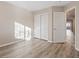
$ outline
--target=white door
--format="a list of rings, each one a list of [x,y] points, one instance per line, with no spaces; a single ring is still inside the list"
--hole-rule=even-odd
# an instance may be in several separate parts
[[[40,18],[41,18],[41,22],[40,20],[41,24],[40,22],[41,26],[41,36],[40,34],[42,40],[43,39],[48,40],[48,13],[43,13],[45,14],[42,14]]]
[[[34,18],[34,37],[39,38],[40,38],[40,15],[35,15]]]
[[[58,43],[66,41],[65,40],[66,32],[66,28],[65,23],[66,25],[64,12],[54,12],[53,15],[54,16],[53,19],[53,39],[55,43]]]

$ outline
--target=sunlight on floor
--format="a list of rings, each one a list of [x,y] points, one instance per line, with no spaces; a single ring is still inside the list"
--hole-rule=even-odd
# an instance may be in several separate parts
[[[72,31],[67,29],[66,32],[67,37],[68,36],[72,36]]]

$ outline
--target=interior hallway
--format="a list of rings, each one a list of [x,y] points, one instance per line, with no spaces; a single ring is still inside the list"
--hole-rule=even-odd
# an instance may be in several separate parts
[[[57,6],[53,6],[50,8],[39,10],[35,12],[31,12],[27,10],[29,8],[24,8],[26,9],[13,5],[15,4],[9,4],[12,2],[0,2],[1,3],[0,8],[1,6],[0,13],[1,17],[0,18],[1,19],[0,22],[1,22],[0,25],[1,25],[0,28],[0,45],[6,45],[7,46],[1,47],[0,48],[0,58],[21,58],[19,57],[24,58],[26,57],[31,58],[33,57],[37,58],[41,57],[45,58],[47,57],[51,58],[52,57],[61,58],[76,57],[78,58],[79,57],[79,53],[77,50],[76,52],[75,45],[78,50],[79,48],[79,20],[79,2],[72,2],[68,4],[65,4],[63,1],[62,7],[60,4],[56,7]],[[64,39],[63,39],[65,35],[66,34],[64,34],[66,30],[63,30],[65,26],[65,21],[63,21],[64,17],[64,12],[68,9],[69,9],[74,6],[76,7],[76,22],[77,20],[76,25],[77,25],[76,28],[76,44],[75,41],[74,36],[71,30],[67,30],[67,35],[65,39]],[[47,36],[47,40],[48,41],[44,40],[33,38],[34,36],[34,23],[35,23],[33,19],[35,18],[32,16],[36,15],[38,17],[35,17],[36,20],[38,19],[38,21],[36,21],[36,24],[37,25],[36,28],[37,36],[40,37],[46,38]],[[8,47],[6,44],[13,42],[15,42],[19,40],[17,39],[22,39],[22,41],[12,44],[8,45]],[[30,40],[31,39],[27,39],[28,37],[29,36],[25,34],[29,34],[30,32],[30,36],[29,37],[33,39]],[[56,39],[52,38],[54,37],[54,35],[51,35],[56,33],[58,35],[56,36],[55,34],[55,37]],[[29,2],[24,2],[22,3],[27,3],[23,6],[27,6],[25,5]],[[53,42],[57,41],[55,42],[62,42],[60,43],[53,43]],[[31,10],[36,8],[33,8],[29,10],[33,11],[35,10]],[[47,25],[43,25],[45,23],[49,24]],[[18,27],[21,30],[17,30]],[[61,28],[63,27],[63,29],[61,30],[58,29],[62,29]],[[14,34],[14,29],[16,30]],[[35,6],[37,7],[36,3]],[[62,17],[59,16],[63,15],[62,16]],[[38,22],[40,24],[37,24]],[[57,27],[58,30],[56,30]],[[46,14],[41,14],[44,13]],[[43,21],[40,20],[42,19]],[[47,23],[46,21],[47,18]],[[55,2],[54,4],[56,4]],[[21,5],[20,3],[19,5]],[[63,24],[64,26],[62,26]],[[39,30],[40,28],[41,30]],[[42,32],[42,36],[41,34]],[[63,5],[64,4],[66,5]],[[60,8],[59,6],[60,5]],[[56,22],[53,22],[54,21]],[[42,21],[42,24],[41,23]],[[55,26],[56,25],[58,26]],[[41,28],[42,26],[42,29]],[[46,30],[47,29],[49,30]],[[31,31],[28,31],[29,30]],[[24,40],[25,39],[27,40]],[[65,43],[64,41],[65,40]]]

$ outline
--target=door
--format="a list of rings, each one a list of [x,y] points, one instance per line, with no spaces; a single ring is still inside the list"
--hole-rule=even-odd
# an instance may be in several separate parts
[[[40,20],[41,24],[40,22],[41,26],[41,39],[48,40],[48,13],[45,13],[41,15],[41,22]]]
[[[35,15],[34,18],[34,37],[39,38],[40,38],[40,15]]]
[[[55,43],[61,43],[65,41],[66,32],[66,28],[65,23],[66,25],[65,16],[64,12],[54,12],[53,15],[54,16],[53,19],[53,39]]]

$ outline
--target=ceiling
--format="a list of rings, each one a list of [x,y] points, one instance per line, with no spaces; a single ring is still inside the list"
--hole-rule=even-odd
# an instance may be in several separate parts
[[[39,10],[53,6],[63,6],[69,3],[69,1],[8,1],[8,3],[10,3],[16,6],[20,6],[19,7],[25,8],[30,11],[35,11]]]

